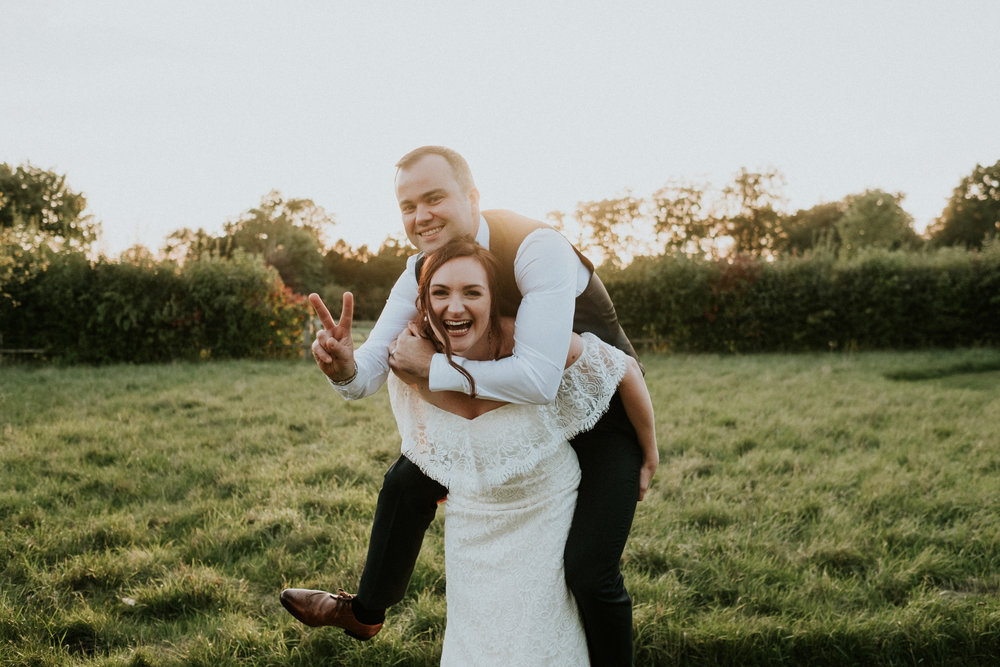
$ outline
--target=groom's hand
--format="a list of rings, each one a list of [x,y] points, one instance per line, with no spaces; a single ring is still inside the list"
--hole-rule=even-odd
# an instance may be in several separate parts
[[[353,294],[346,291],[343,295],[342,313],[339,322],[335,322],[325,304],[319,295],[314,293],[309,295],[309,301],[321,321],[323,328],[317,332],[311,349],[315,360],[322,371],[333,381],[342,382],[352,377],[355,373],[354,350],[351,328],[353,317]]]
[[[392,371],[404,381],[410,384],[424,382],[428,379],[431,362],[435,349],[432,342],[415,334],[412,328],[408,328],[401,333],[390,347],[389,364]]]

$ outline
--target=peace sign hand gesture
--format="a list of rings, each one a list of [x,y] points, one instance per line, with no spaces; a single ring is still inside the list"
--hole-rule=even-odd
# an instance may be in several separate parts
[[[311,349],[315,360],[322,371],[334,382],[344,382],[350,380],[355,373],[354,346],[351,331],[353,315],[353,296],[351,292],[344,292],[343,297],[342,313],[339,322],[335,322],[321,297],[315,293],[310,294],[308,298],[323,326],[317,333]]]

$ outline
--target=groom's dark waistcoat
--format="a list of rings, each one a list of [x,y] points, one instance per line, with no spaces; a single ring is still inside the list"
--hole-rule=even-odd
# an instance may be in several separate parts
[[[514,261],[520,245],[529,234],[538,229],[551,227],[546,224],[506,210],[486,210],[481,213],[489,227],[491,253],[497,258],[500,268],[499,282],[500,286],[499,302],[501,314],[508,316],[515,316],[523,296],[515,282]],[[593,264],[574,246],[575,252],[590,273],[590,281],[586,289],[576,298],[573,329],[577,333],[590,332],[636,359],[636,353],[619,323],[615,309],[606,289],[594,270]],[[416,265],[417,279],[423,263],[422,259]]]

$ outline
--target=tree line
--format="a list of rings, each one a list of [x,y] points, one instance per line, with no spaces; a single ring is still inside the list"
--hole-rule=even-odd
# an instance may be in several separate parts
[[[913,227],[913,217],[901,206],[905,195],[874,188],[792,213],[782,211],[784,177],[776,170],[752,171],[742,167],[725,185],[674,179],[647,197],[635,197],[630,191],[618,197],[580,203],[572,213],[556,211],[549,214],[550,221],[574,240],[586,252],[590,252],[614,268],[621,268],[634,257],[673,254],[711,258],[747,256],[773,259],[789,256],[802,256],[818,248],[848,258],[868,248],[895,249],[914,249],[956,246],[978,250],[988,239],[1000,236],[1000,161],[989,167],[978,166],[956,186],[947,205],[922,237]]]
[[[285,285],[296,294],[320,293],[330,303],[337,303],[343,291],[353,291],[356,297],[356,318],[375,319],[381,310],[389,291],[405,265],[406,259],[413,251],[406,241],[390,236],[375,251],[364,245],[356,248],[341,239],[328,246],[324,240],[337,221],[325,209],[308,198],[283,198],[280,192],[272,191],[264,196],[259,204],[225,223],[221,234],[213,235],[203,230],[181,229],[170,234],[161,250],[162,257],[180,264],[206,255],[229,258],[240,252],[260,256],[266,264],[275,268]]]
[[[184,228],[171,233],[157,253],[137,245],[114,259],[93,256],[92,249],[100,234],[100,224],[87,210],[85,195],[69,188],[65,176],[27,164],[15,167],[0,163],[0,335],[27,343],[50,319],[44,313],[65,303],[75,308],[76,330],[45,347],[71,348],[87,339],[99,352],[96,361],[244,355],[247,349],[227,343],[233,328],[211,317],[209,311],[228,312],[230,319],[267,328],[253,348],[278,357],[299,341],[307,313],[301,295],[315,290],[334,303],[346,289],[356,293],[356,318],[375,319],[412,249],[401,237],[389,237],[376,249],[326,241],[337,220],[311,199],[286,198],[275,190],[225,224],[220,234]],[[551,212],[547,219],[596,261],[632,331],[681,341],[678,332],[740,321],[718,311],[735,308],[731,294],[750,294],[766,303],[778,282],[798,275],[803,285],[832,280],[838,284],[838,302],[854,300],[853,273],[828,268],[832,260],[844,265],[879,251],[911,256],[946,247],[972,255],[966,260],[916,262],[921,268],[902,268],[898,259],[861,264],[893,284],[924,284],[911,276],[959,271],[962,283],[994,284],[996,238],[1000,233],[1000,161],[989,167],[978,166],[956,186],[945,209],[921,237],[914,229],[912,218],[902,207],[903,194],[873,189],[792,213],[781,210],[783,178],[779,172],[741,170],[725,185],[672,180],[648,197],[624,196],[580,203],[572,213]],[[684,325],[648,322],[646,301],[666,298],[660,316],[687,318]],[[747,331],[730,326],[724,342],[711,349],[762,349],[761,342],[747,346],[736,340]],[[812,323],[846,317],[850,308],[841,304],[807,314]],[[173,349],[138,350],[133,343],[136,335],[172,341]],[[866,334],[837,343],[841,345],[882,345],[892,337],[871,338]],[[793,308],[798,296],[809,301],[809,288],[788,289],[780,301]],[[709,296],[682,309],[676,301],[700,290]],[[921,339],[939,345],[949,334],[940,331]],[[974,329],[955,339],[987,342]],[[964,297],[939,289],[940,303]],[[801,340],[822,340],[826,334],[815,330]],[[122,338],[101,336],[108,327],[116,328]],[[699,334],[683,340],[712,340],[714,334]],[[644,298],[637,301],[622,290],[623,284]],[[958,321],[963,313],[950,312],[948,319]],[[673,347],[695,349],[688,341]],[[986,246],[983,261],[974,259]],[[974,273],[988,264],[987,274]]]
[[[904,194],[871,189],[790,213],[781,210],[784,177],[776,170],[753,171],[742,167],[726,185],[674,179],[647,197],[635,197],[630,191],[618,197],[582,202],[571,212],[552,211],[547,219],[584,250],[610,266],[621,268],[634,257],[673,254],[710,257],[758,256],[770,259],[788,255],[800,256],[818,248],[849,256],[865,248],[906,249],[953,246],[975,249],[1000,233],[1000,161],[990,166],[977,165],[955,188],[944,210],[921,237],[914,229],[912,216],[903,209]],[[308,198],[284,198],[279,191],[267,192],[258,204],[225,223],[221,235],[183,227],[169,235],[159,253],[162,258],[180,263],[206,252],[225,258],[240,250],[260,256],[278,271],[287,287],[298,293],[333,288],[391,284],[412,248],[399,237],[388,237],[378,249],[354,248],[341,239],[329,246],[324,239],[337,222],[332,215]],[[68,187],[65,176],[27,164],[15,167],[0,163],[0,228],[5,246],[16,245],[29,249],[44,244],[61,250],[88,249],[98,238],[101,226],[86,210],[86,198]],[[138,246],[123,253],[123,262],[151,255],[151,251]]]

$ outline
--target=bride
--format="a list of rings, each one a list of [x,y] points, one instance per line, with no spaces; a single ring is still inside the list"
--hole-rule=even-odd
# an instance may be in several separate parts
[[[472,395],[429,391],[425,383],[389,376],[390,399],[402,440],[402,452],[428,475],[449,489],[445,510],[445,539],[447,616],[442,665],[517,665],[588,664],[586,636],[573,599],[564,579],[563,552],[573,515],[580,472],[569,438],[591,427],[601,417],[618,389],[647,461],[658,458],[650,398],[636,361],[591,334],[574,334],[557,398],[549,405],[517,405],[475,398],[475,379],[461,365],[461,359],[489,360],[511,355],[513,347],[513,319],[499,316],[496,260],[470,238],[455,239],[427,258],[420,275],[417,305],[421,322],[410,325],[413,332],[431,339],[469,381]]]

